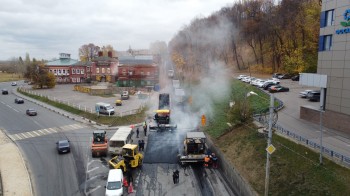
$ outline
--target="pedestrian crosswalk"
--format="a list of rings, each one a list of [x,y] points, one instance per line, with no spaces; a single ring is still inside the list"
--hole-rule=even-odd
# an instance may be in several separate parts
[[[26,132],[9,135],[8,136],[14,141],[22,140],[25,139],[29,138],[38,137],[46,135],[60,132],[65,131],[67,131],[79,129],[86,127],[86,125],[80,124],[69,124],[71,125],[66,125],[58,127],[48,128]]]

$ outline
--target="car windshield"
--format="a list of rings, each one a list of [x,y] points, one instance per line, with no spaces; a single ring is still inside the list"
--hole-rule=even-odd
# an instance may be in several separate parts
[[[60,141],[59,143],[59,147],[64,147],[68,146],[68,141],[64,140],[66,141]]]
[[[109,190],[114,190],[121,189],[122,185],[121,187],[121,181],[116,181],[112,182],[108,182],[107,187],[105,187]]]

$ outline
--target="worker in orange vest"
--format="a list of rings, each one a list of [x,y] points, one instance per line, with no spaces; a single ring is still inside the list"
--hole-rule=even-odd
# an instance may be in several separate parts
[[[210,159],[209,155],[206,155],[204,159],[204,166],[207,167],[209,166]]]

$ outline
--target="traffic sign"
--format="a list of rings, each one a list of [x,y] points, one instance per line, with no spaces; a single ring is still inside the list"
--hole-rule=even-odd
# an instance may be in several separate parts
[[[266,148],[266,151],[271,155],[276,149],[272,144],[270,145]]]

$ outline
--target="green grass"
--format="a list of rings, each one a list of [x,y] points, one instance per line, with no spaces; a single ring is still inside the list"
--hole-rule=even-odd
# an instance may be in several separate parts
[[[13,74],[0,72],[0,82],[4,82],[13,81],[22,80],[23,78],[21,74]]]
[[[145,112],[148,108],[145,108],[137,114],[125,116],[124,117],[110,116],[112,117],[106,116],[98,115],[83,111],[65,104],[53,101],[48,99],[48,98],[30,94],[22,91],[19,90],[21,89],[17,89],[18,91],[19,92],[27,96],[37,100],[48,104],[66,111],[79,116],[89,119],[98,123],[110,126],[115,126],[128,125],[142,122],[145,120],[146,116]]]
[[[350,170],[339,165],[325,158],[323,160],[324,164],[319,166],[319,153],[273,133],[272,144],[276,147],[276,151],[272,154],[270,175],[269,194],[272,195],[350,195]],[[259,195],[264,195],[266,154],[267,138],[258,135],[256,126],[252,123],[246,123],[242,125],[231,128],[226,124],[227,120],[226,109],[228,104],[216,104],[214,119],[209,121],[209,125],[205,130],[213,138],[216,145],[225,153],[225,157],[232,162],[235,168],[251,185],[253,189],[257,191]],[[253,88],[240,82],[234,82],[232,89],[234,96],[242,96],[252,90],[257,93],[262,97],[266,96],[266,102],[262,101],[259,97],[252,96],[248,97],[250,102],[257,112],[269,106],[269,97]]]

